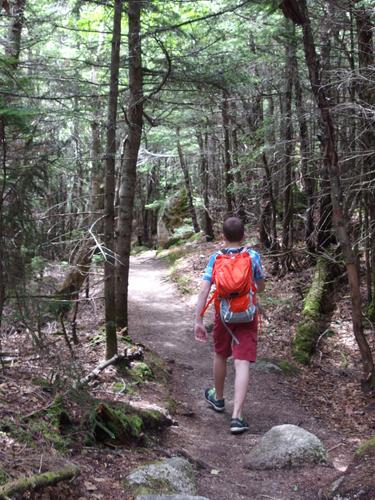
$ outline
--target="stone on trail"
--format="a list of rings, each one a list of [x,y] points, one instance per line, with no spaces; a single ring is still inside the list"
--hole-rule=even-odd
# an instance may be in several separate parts
[[[313,434],[297,426],[288,424],[284,424],[272,428],[262,437],[260,441],[253,449],[248,456],[245,467],[254,470],[260,470],[289,467],[294,466],[300,466],[309,463],[318,463],[326,460],[326,451],[321,441]]]
[[[253,364],[251,366],[254,370],[262,372],[271,373],[283,374],[283,370],[277,365],[271,361],[259,359],[258,361],[257,361]]]
[[[196,484],[193,467],[190,462],[185,459],[178,457],[174,457],[140,467],[126,477],[126,485],[132,492],[134,496],[149,495],[149,494],[162,495],[173,495],[180,494],[189,496],[196,495]]]

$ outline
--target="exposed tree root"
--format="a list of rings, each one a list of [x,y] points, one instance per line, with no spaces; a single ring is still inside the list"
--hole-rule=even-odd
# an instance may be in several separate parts
[[[22,493],[28,490],[35,490],[54,485],[61,481],[69,480],[80,474],[80,469],[75,465],[71,464],[55,471],[49,471],[41,474],[37,474],[30,477],[24,477],[7,483],[0,488],[0,499],[7,499],[18,493]]]

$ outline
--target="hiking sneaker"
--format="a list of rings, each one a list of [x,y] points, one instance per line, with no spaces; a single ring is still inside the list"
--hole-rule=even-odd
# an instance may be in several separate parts
[[[214,410],[218,412],[223,412],[225,409],[225,404],[224,399],[220,399],[220,400],[216,399],[216,392],[214,388],[210,388],[205,390],[205,399]]]
[[[230,430],[232,434],[239,434],[244,432],[248,430],[249,428],[249,424],[242,418],[232,418],[231,421],[230,426]]]

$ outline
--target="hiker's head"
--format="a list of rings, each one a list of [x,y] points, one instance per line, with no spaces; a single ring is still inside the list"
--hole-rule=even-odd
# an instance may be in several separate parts
[[[223,235],[227,242],[232,243],[238,243],[242,241],[244,237],[244,223],[240,218],[236,217],[229,217],[224,221],[223,228]]]

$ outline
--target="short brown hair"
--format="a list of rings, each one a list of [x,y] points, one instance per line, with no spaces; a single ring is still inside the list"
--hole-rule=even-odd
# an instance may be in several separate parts
[[[244,235],[244,223],[240,218],[236,217],[229,217],[224,221],[223,228],[223,233],[225,237],[228,242],[239,242],[243,239]]]

